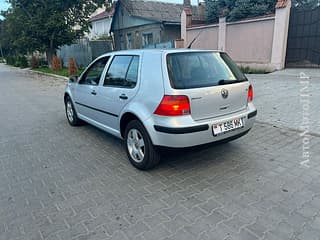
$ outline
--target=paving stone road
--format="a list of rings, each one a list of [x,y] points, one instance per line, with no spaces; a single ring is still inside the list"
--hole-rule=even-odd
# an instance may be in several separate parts
[[[157,169],[146,172],[138,171],[130,165],[123,150],[121,141],[89,125],[76,128],[69,126],[65,118],[63,104],[63,96],[64,84],[62,80],[40,76],[5,66],[0,64],[0,239],[38,240],[47,239],[54,240],[117,239],[121,240],[202,239],[216,240],[227,239],[241,239],[245,240],[262,239],[298,239],[303,240],[320,239],[320,137],[315,134],[311,135],[309,168],[300,164],[302,160],[302,140],[298,131],[289,129],[285,121],[292,119],[285,112],[291,113],[280,101],[276,109],[281,112],[282,123],[277,122],[278,112],[271,106],[278,97],[270,98],[269,92],[277,93],[275,82],[280,83],[281,95],[286,95],[283,99],[294,98],[293,87],[284,88],[291,83],[288,76],[283,79],[270,74],[274,80],[259,79],[255,77],[256,100],[259,110],[259,122],[247,136],[227,144],[182,151],[164,151],[163,160]],[[319,131],[316,125],[315,132]]]
[[[286,70],[266,75],[250,75],[249,77],[253,84],[256,96],[255,102],[260,111],[259,110],[258,120],[261,121],[271,123],[279,126],[302,130],[306,124],[303,120],[304,116],[308,122],[310,132],[315,133],[320,137],[320,69],[288,69]]]

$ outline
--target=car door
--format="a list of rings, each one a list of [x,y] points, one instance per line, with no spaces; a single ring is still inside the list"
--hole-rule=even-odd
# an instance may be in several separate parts
[[[109,65],[103,81],[100,85],[98,91],[98,108],[102,110],[99,114],[99,122],[108,127],[118,131],[119,129],[119,116],[123,108],[133,99],[137,92],[138,87],[137,83],[139,75],[140,56],[136,55],[115,55],[112,59]]]
[[[78,113],[83,118],[87,118],[91,120],[97,120],[98,116],[96,108],[97,94],[97,90],[101,77],[102,79],[103,72],[106,66],[106,64],[110,57],[103,57],[98,59],[90,65],[86,71],[82,75],[76,87],[74,96],[76,108]]]

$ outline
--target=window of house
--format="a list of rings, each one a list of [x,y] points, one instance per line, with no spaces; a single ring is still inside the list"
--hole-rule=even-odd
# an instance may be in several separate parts
[[[90,66],[90,68],[84,73],[79,82],[79,84],[96,85],[98,85],[101,77],[101,75],[105,67],[105,66],[109,59],[109,57],[104,57],[98,60]]]
[[[104,86],[124,87],[127,88],[134,88],[136,85],[138,74],[139,60],[139,56],[129,56],[125,55],[127,56],[115,56],[109,68],[104,82]]]
[[[151,33],[143,33],[142,36],[142,45],[145,46],[151,44],[153,44],[153,34]]]
[[[132,37],[132,33],[127,33],[127,49],[132,49],[133,47],[133,46],[132,39],[133,41]]]

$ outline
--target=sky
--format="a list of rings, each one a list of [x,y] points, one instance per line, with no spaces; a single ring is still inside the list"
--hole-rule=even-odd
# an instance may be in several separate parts
[[[0,11],[5,10],[7,9],[9,5],[6,1],[7,0],[0,0]]]
[[[9,5],[6,0],[0,0],[0,12],[4,10],[8,10],[6,9],[10,6]],[[183,0],[160,0],[164,2],[176,3],[183,4]],[[191,0],[192,5],[197,5],[198,1],[199,0]],[[3,18],[0,14],[0,19],[4,19]],[[157,0],[152,0],[155,1],[159,1]]]
[[[165,2],[174,3],[183,4],[183,0],[161,0],[161,2]],[[197,2],[199,1],[195,0],[191,0],[191,4],[193,5],[197,5]],[[158,0],[154,0],[156,1]]]
[[[0,12],[1,10],[5,10],[7,9],[9,5],[6,1],[7,0],[0,0]],[[183,1],[183,0],[160,0],[164,2],[177,3],[181,3],[182,5]],[[191,0],[191,1],[193,5],[196,4],[197,4],[197,0]]]

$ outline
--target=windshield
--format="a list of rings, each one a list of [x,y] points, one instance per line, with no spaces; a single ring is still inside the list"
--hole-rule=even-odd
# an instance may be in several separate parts
[[[173,53],[167,55],[167,64],[171,86],[176,89],[180,89],[197,88],[213,86],[228,82],[228,84],[247,80],[245,76],[227,54],[223,53],[209,52],[187,52],[183,53]]]

